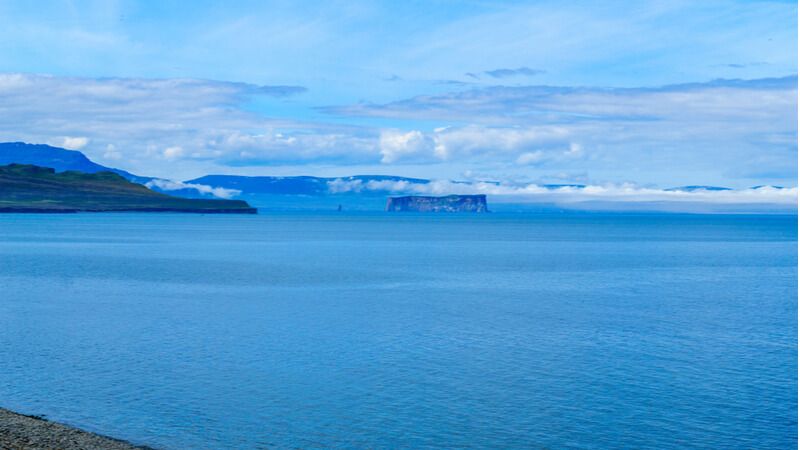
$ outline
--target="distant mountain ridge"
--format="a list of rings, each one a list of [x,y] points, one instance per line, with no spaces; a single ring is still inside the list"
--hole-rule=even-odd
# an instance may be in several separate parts
[[[0,143],[0,165],[17,164],[26,164],[52,168],[57,172],[72,171],[77,171],[85,173],[113,172],[131,181],[142,183],[149,181],[153,177],[141,177],[120,169],[107,167],[93,162],[81,152],[43,144],[30,144],[21,142]]]

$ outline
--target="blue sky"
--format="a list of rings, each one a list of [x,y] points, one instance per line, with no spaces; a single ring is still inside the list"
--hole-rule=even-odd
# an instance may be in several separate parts
[[[789,1],[707,1],[551,2],[547,1],[301,2],[163,2],[58,2],[0,2],[0,139],[51,143],[79,149],[97,161],[143,174],[185,179],[208,173],[344,175],[374,173],[441,178],[543,182],[634,183],[644,186],[712,184],[740,187],[762,184],[797,185],[797,4]]]

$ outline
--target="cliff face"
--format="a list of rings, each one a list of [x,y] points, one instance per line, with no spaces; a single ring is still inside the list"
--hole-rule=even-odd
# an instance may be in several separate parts
[[[390,197],[387,202],[386,211],[393,212],[473,212],[479,213],[488,212],[488,209],[485,195],[450,195],[441,197],[416,196]]]

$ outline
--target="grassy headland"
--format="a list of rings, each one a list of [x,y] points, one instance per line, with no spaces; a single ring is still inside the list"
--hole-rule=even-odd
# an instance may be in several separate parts
[[[121,176],[111,172],[87,173],[72,171],[56,173],[54,169],[31,165],[12,164],[0,167],[0,212],[101,212],[124,211],[153,212],[232,213],[253,214],[257,211],[243,200],[189,199],[175,197],[153,191],[142,185],[130,182]]]

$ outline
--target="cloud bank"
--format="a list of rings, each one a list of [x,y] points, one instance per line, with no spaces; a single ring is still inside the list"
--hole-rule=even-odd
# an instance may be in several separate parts
[[[212,161],[221,165],[261,164],[280,161],[335,160],[359,159],[358,151],[363,145],[350,127],[300,122],[265,116],[248,110],[248,103],[261,98],[283,99],[304,92],[305,88],[297,86],[262,86],[242,83],[189,79],[89,78],[62,77],[13,73],[0,75],[0,139],[9,141],[46,142],[72,149],[80,149],[94,158],[128,162],[143,167],[190,161]]]
[[[42,142],[80,149],[94,159],[137,173],[175,178],[174,168],[194,167],[187,177],[222,168],[294,165],[361,166],[374,173],[398,166],[397,174],[426,176],[420,173],[405,173],[401,168],[414,165],[450,170],[450,178],[467,169],[533,178],[564,173],[584,172],[593,183],[629,181],[666,185],[685,184],[731,184],[739,187],[760,184],[796,184],[797,171],[797,76],[752,80],[719,80],[711,82],[640,88],[565,87],[553,86],[496,86],[413,97],[383,104],[364,103],[324,108],[320,111],[332,120],[290,120],[278,118],[281,105],[305,89],[297,86],[273,86],[191,79],[82,78],[21,74],[0,74],[0,140]],[[251,105],[262,100],[268,105],[257,111]]]
[[[482,182],[468,183],[445,180],[434,180],[428,183],[416,183],[407,181],[381,180],[354,180],[336,179],[328,182],[329,192],[339,194],[345,193],[384,192],[413,195],[483,194],[492,196],[493,201],[504,202],[529,202],[566,204],[593,201],[618,202],[646,202],[701,203],[739,205],[748,204],[768,204],[797,208],[798,189],[764,186],[756,188],[723,190],[697,189],[690,190],[674,189],[667,190],[640,186],[628,183],[618,184],[576,186],[561,186],[492,182]]]
[[[383,134],[391,138],[380,141],[383,161],[504,161],[508,166],[513,164],[558,169],[574,169],[582,166],[619,175],[645,171],[659,176],[647,181],[669,182],[669,170],[676,174],[693,172],[713,174],[716,180],[756,180],[766,173],[790,183],[797,175],[797,77],[790,77],[753,80],[727,80],[649,88],[609,88],[530,86],[500,86],[418,97],[384,104],[359,104],[327,109],[329,113],[349,116],[401,120],[422,120],[449,124],[432,130],[403,130]]]

